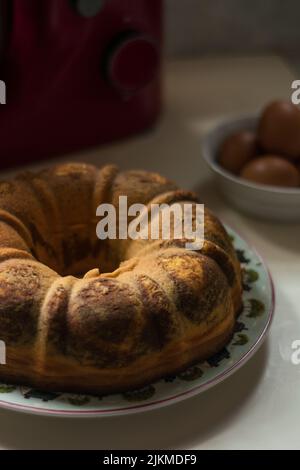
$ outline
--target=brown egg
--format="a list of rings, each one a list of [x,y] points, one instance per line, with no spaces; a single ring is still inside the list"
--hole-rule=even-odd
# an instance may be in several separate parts
[[[264,155],[248,163],[243,169],[240,174],[241,177],[253,182],[268,185],[287,187],[295,187],[300,185],[300,175],[296,168],[293,164],[281,157],[273,155]]]
[[[257,149],[257,140],[256,136],[253,132],[247,131],[241,131],[227,137],[223,142],[220,149],[219,156],[218,160],[220,165],[227,170],[235,174],[239,174],[244,165],[253,158],[255,157]]]
[[[275,101],[268,105],[263,112],[259,123],[258,134],[259,142],[263,149],[268,153],[281,155],[285,155],[294,159],[300,159],[300,109],[295,105],[287,101]]]

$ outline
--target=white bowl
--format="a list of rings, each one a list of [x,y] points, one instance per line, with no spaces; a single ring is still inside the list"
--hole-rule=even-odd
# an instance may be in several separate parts
[[[300,188],[285,188],[263,185],[250,182],[236,176],[227,171],[217,163],[217,154],[221,144],[226,137],[237,131],[244,130],[256,130],[258,123],[258,116],[249,116],[224,120],[212,128],[204,137],[202,143],[202,148],[203,156],[211,169],[215,175],[217,182],[217,186],[221,191],[226,199],[236,208],[248,214],[261,218],[278,221],[291,222],[300,221]]]

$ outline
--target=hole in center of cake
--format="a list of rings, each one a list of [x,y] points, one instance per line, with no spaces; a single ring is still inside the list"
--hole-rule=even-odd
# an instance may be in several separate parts
[[[63,242],[62,251],[63,258],[62,263],[62,275],[73,275],[77,277],[86,277],[87,273],[90,275],[98,269],[99,273],[107,273],[112,272],[118,268],[121,260],[118,257],[118,252],[113,247],[111,243],[107,240],[103,241],[97,240],[97,243],[93,243],[88,239],[83,240],[77,240],[77,243],[70,244],[67,240]]]
[[[40,240],[35,239],[35,244],[34,255],[38,260],[52,269],[62,276],[72,275],[79,278],[85,277],[85,275],[93,270],[98,269],[102,273],[109,273],[115,271],[119,266],[122,260],[119,260],[117,246],[109,240],[100,240],[96,238],[92,239],[88,237],[79,236],[76,232],[67,234],[54,236],[50,237],[51,244]]]

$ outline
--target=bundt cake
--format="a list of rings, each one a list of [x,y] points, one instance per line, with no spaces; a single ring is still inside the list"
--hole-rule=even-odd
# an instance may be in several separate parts
[[[200,251],[186,250],[185,240],[98,240],[96,233],[96,210],[100,203],[111,203],[117,208],[120,195],[127,195],[129,204],[138,202],[147,205],[154,201],[169,204],[188,201],[197,204],[197,195],[180,190],[171,182],[159,175],[142,171],[120,172],[114,165],[98,169],[91,165],[70,163],[35,173],[24,173],[13,180],[0,183],[0,339],[6,343],[6,365],[0,365],[0,380],[9,383],[25,384],[39,389],[103,394],[123,391],[141,387],[162,377],[174,374],[220,350],[232,336],[236,315],[241,305],[241,276],[239,263],[229,237],[219,220],[210,211],[205,210],[205,242]]]

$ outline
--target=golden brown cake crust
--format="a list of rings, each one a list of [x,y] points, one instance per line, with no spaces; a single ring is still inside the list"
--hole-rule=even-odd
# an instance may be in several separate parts
[[[241,279],[240,266],[230,240],[223,226],[211,212],[205,210],[205,243],[200,252],[185,250],[185,240],[99,240],[96,235],[96,209],[100,203],[112,203],[118,208],[119,195],[127,195],[129,205],[137,202],[148,205],[152,202],[167,203],[190,201],[196,203],[196,194],[180,190],[171,182],[159,175],[140,171],[121,172],[113,165],[98,169],[90,165],[73,163],[54,167],[49,170],[21,175],[13,181],[0,183],[0,339],[6,342],[7,364],[0,367],[0,380],[26,384],[44,389],[99,393],[119,392],[142,386],[164,376],[173,374],[200,360],[205,359],[222,348],[232,335],[236,316],[241,304]],[[89,271],[82,279],[75,275]]]

